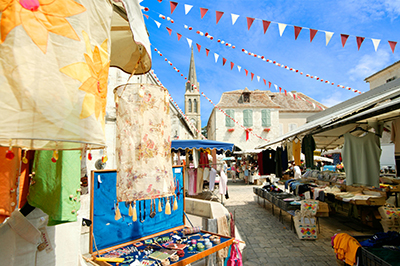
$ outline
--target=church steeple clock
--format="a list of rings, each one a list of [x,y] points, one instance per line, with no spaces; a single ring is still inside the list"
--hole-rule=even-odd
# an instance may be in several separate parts
[[[193,50],[193,46],[192,45],[190,64],[188,79],[188,82],[186,82],[185,101],[185,114],[193,125],[196,127],[199,132],[201,132],[201,123],[200,100],[200,95],[199,88],[199,84],[197,81],[196,71],[195,66]],[[196,132],[194,133],[197,139],[201,139],[201,135]],[[197,89],[194,88],[196,85]]]

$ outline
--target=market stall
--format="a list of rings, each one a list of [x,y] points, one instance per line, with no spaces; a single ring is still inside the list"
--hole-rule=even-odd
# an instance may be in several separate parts
[[[345,212],[369,225],[378,224],[380,217],[376,209],[386,203],[386,192],[390,191],[387,186],[382,184],[382,177],[379,163],[381,152],[380,141],[391,141],[396,143],[398,139],[396,133],[399,114],[400,101],[398,97],[400,93],[400,79],[376,88],[321,112],[308,118],[309,122],[274,141],[256,148],[266,149],[275,145],[281,145],[284,150],[293,155],[296,166],[300,161],[300,150],[305,154],[305,165],[308,170],[303,180],[296,180],[296,186],[303,186],[312,183],[315,188],[310,187],[309,192],[315,191],[314,197],[318,197],[319,189],[324,190],[325,200],[329,196],[332,200],[331,208],[340,210],[342,206],[350,204]],[[315,149],[328,150],[334,150],[340,148],[344,166],[343,172],[330,174],[329,171],[318,171],[312,170],[314,162],[307,154],[312,155]],[[272,153],[269,149],[262,153]],[[337,190],[336,193],[332,193],[332,189]],[[392,189],[396,189],[395,183]]]

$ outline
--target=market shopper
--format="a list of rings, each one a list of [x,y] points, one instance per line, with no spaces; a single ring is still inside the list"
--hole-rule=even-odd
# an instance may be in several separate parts
[[[234,161],[232,164],[231,170],[231,174],[233,182],[236,183],[236,164]]]
[[[301,177],[301,168],[297,165],[296,165],[294,161],[293,165],[294,179],[300,179]]]

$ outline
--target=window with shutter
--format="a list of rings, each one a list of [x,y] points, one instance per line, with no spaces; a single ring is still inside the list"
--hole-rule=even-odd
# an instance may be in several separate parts
[[[269,109],[265,109],[261,111],[262,115],[262,127],[270,127],[271,125],[271,114]]]
[[[243,123],[245,127],[249,127],[253,126],[253,111],[251,110],[244,110],[243,113]]]
[[[225,112],[228,116],[225,117],[226,127],[234,127],[234,122],[231,118],[235,119],[234,118],[234,110],[226,110]]]

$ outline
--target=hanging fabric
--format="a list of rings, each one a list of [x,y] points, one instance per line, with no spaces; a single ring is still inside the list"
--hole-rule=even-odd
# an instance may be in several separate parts
[[[301,144],[300,140],[296,137],[292,142],[292,146],[294,161],[297,166],[300,166],[301,164]]]
[[[168,93],[163,87],[149,84],[127,84],[119,87],[115,90],[118,97],[117,110],[117,149],[118,153],[117,162],[117,197],[118,201],[130,201],[151,198],[163,197],[172,195],[174,191],[174,184],[172,172],[171,153],[171,138],[170,140],[171,127],[169,111],[169,100]]]
[[[302,141],[301,148],[302,153],[305,155],[305,163],[307,168],[314,168],[314,151],[316,147],[316,145],[314,139],[312,135],[306,135],[303,139]]]

